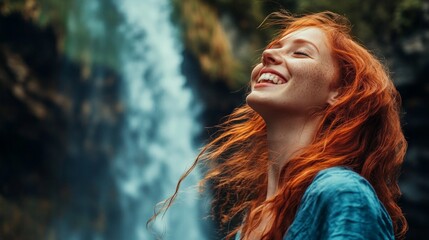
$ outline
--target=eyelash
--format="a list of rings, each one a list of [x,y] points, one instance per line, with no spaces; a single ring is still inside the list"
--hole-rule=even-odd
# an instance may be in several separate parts
[[[310,55],[305,52],[301,51],[294,51],[293,54],[300,55],[307,57],[310,57]],[[271,49],[275,49],[280,48],[282,47],[277,44],[272,45],[271,47],[268,47]]]
[[[309,55],[307,53],[300,51],[295,51],[294,54],[307,56],[308,58]]]

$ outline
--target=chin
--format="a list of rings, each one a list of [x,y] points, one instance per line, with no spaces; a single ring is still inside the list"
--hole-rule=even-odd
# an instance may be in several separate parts
[[[278,113],[278,110],[270,100],[262,98],[256,94],[254,94],[250,93],[246,98],[246,102],[249,106],[251,108],[262,117],[270,115],[276,112]]]
[[[252,109],[256,111],[255,107],[258,105],[260,105],[261,100],[251,92],[252,93],[249,93],[246,97],[246,102]]]

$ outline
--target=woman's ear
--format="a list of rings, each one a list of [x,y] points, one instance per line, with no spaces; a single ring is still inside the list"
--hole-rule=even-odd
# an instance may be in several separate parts
[[[332,106],[332,105],[336,103],[338,94],[339,93],[337,89],[333,90],[331,90],[328,95],[328,98],[327,103]]]

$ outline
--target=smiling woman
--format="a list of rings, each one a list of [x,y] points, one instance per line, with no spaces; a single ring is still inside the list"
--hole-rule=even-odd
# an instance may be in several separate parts
[[[331,55],[326,36],[321,29],[314,27],[300,29],[288,35],[273,43],[263,52],[261,63],[256,66],[252,72],[251,79],[252,92],[247,96],[247,103],[266,120],[273,117],[278,118],[282,115],[289,118],[292,117],[307,118],[307,115],[312,113],[311,109],[323,107],[327,103],[333,103],[338,92],[331,85],[338,77],[338,69],[337,64]],[[283,84],[276,87],[271,79],[279,79]],[[295,114],[290,114],[292,110]]]
[[[221,218],[226,224],[234,217],[243,215],[242,224],[229,233],[228,239],[235,235],[236,239],[391,239],[403,237],[407,229],[407,223],[396,201],[400,194],[397,181],[407,145],[402,132],[399,115],[400,97],[384,67],[377,59],[349,35],[349,24],[345,18],[329,11],[297,17],[284,13],[276,13],[277,21],[284,26],[283,31],[268,45],[261,58],[261,62],[252,71],[247,104],[235,110],[221,126],[221,131],[202,151],[191,168],[180,179],[178,186],[202,158],[212,165],[203,182],[211,181],[220,203]],[[177,195],[177,191],[165,204],[167,209]]]

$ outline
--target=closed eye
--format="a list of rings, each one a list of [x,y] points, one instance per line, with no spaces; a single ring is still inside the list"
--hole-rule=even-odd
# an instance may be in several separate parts
[[[299,51],[295,51],[294,53],[295,55],[299,55],[309,57],[309,55],[307,53]]]

